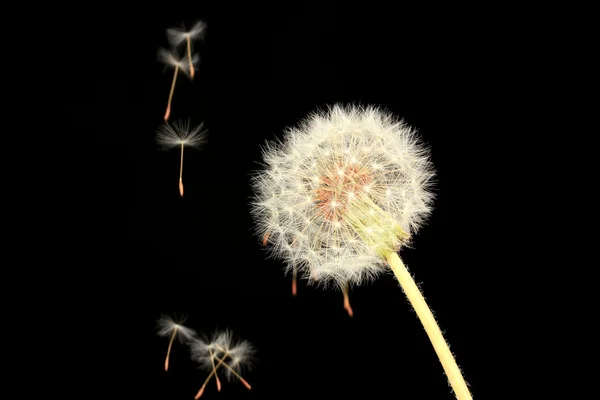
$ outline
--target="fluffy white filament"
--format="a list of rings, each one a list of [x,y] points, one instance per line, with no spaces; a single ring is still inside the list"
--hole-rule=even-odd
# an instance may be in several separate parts
[[[178,120],[171,124],[167,123],[164,124],[159,127],[156,133],[156,142],[163,150],[167,150],[184,145],[187,147],[199,148],[206,142],[207,134],[207,130],[204,129],[204,122],[192,127],[190,120]]]
[[[303,278],[315,283],[357,284],[384,271],[386,255],[408,243],[430,212],[433,195],[430,189],[434,172],[430,163],[428,151],[418,139],[415,130],[385,111],[373,106],[364,107],[335,104],[326,111],[312,113],[297,126],[287,130],[285,141],[268,142],[263,148],[264,168],[255,175],[252,182],[256,195],[250,207],[256,222],[256,233],[269,244],[271,253],[285,262],[288,270],[296,267]]]

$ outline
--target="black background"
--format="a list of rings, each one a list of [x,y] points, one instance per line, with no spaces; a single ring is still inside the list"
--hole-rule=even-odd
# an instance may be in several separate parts
[[[228,327],[258,348],[256,369],[244,375],[254,388],[249,392],[237,382],[227,383],[220,394],[211,383],[202,398],[304,398],[308,396],[368,396],[372,398],[453,399],[441,366],[421,325],[391,274],[350,292],[355,315],[351,319],[342,308],[342,293],[313,288],[300,281],[297,297],[291,295],[291,278],[283,275],[281,262],[269,258],[254,233],[248,205],[252,194],[249,184],[250,173],[259,168],[261,146],[267,140],[282,137],[283,131],[315,108],[338,102],[380,105],[418,129],[424,142],[430,147],[437,174],[435,209],[426,226],[416,235],[412,249],[403,250],[400,255],[415,276],[476,398],[483,373],[476,360],[486,340],[479,320],[484,307],[477,292],[492,278],[481,270],[488,256],[485,230],[494,212],[481,207],[494,193],[487,189],[485,160],[494,149],[485,135],[487,106],[481,93],[498,90],[502,83],[495,69],[508,61],[489,49],[496,47],[485,12],[474,23],[463,10],[454,8],[414,11],[409,8],[363,4],[359,7],[336,3],[269,5],[191,2],[144,6],[134,18],[130,14],[114,15],[104,44],[113,52],[110,58],[99,57],[95,83],[97,111],[111,118],[97,118],[97,140],[102,143],[127,141],[125,182],[122,201],[127,203],[127,258],[118,260],[120,287],[131,308],[121,312],[132,316],[138,340],[133,341],[126,366],[151,398],[192,399],[207,374],[192,363],[184,346],[174,344],[169,373],[162,370],[168,340],[156,336],[155,321],[161,314],[188,315],[187,326],[204,333]],[[203,42],[194,43],[202,61],[193,81],[180,74],[173,99],[171,120],[190,118],[193,123],[205,122],[209,140],[200,150],[186,149],[184,169],[185,198],[178,194],[179,151],[158,151],[154,139],[156,130],[162,123],[173,71],[164,69],[155,56],[159,47],[167,47],[165,29],[200,19],[209,24]]]

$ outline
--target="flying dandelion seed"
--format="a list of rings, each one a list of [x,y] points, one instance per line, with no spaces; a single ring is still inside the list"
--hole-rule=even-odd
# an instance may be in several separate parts
[[[221,383],[216,370],[221,366],[222,362],[215,364],[216,352],[220,351],[216,345],[215,340],[209,342],[203,339],[198,338],[191,343],[192,360],[201,360],[204,367],[208,366],[205,360],[210,359],[211,372],[206,379],[203,384],[196,397],[199,398],[203,392],[210,379],[213,375],[215,378],[217,389],[220,393],[221,389]]]
[[[415,130],[400,120],[376,107],[343,106],[337,103],[326,111],[312,113],[296,127],[289,129],[285,141],[269,142],[262,148],[264,169],[254,176],[252,182],[256,194],[250,209],[256,221],[256,234],[269,245],[271,254],[283,260],[288,271],[296,268],[309,282],[326,285],[331,282],[343,289],[345,309],[351,314],[347,292],[347,284],[359,284],[373,278],[390,267],[424,327],[458,400],[472,399],[461,372],[423,296],[397,253],[401,247],[406,246],[431,212],[433,197],[431,190],[434,174],[428,151],[419,141]]]
[[[188,64],[191,78],[193,79],[195,74],[195,69],[194,67],[195,63],[192,56],[192,41],[195,40],[202,39],[206,28],[206,23],[202,21],[198,21],[193,25],[191,29],[187,31],[183,28],[171,28],[167,29],[167,35],[170,45],[174,48],[186,41]]]
[[[232,332],[228,330],[224,331],[214,333],[211,341],[196,340],[191,344],[192,359],[200,364],[201,368],[211,369],[210,373],[197,393],[195,397],[196,400],[201,397],[210,379],[214,376],[217,382],[217,388],[220,392],[221,384],[217,375],[217,370],[221,367],[225,369],[225,377],[229,380],[237,379],[250,391],[252,386],[241,376],[242,371],[251,369],[255,352],[255,348],[247,341],[234,339]]]
[[[175,54],[165,49],[161,48],[158,52],[158,59],[168,67],[174,68],[174,73],[172,83],[170,90],[166,109],[164,117],[165,123],[169,119],[171,111],[171,105],[178,74],[180,71],[187,75],[193,70],[193,66],[199,63],[199,57],[196,53],[190,60],[189,64],[183,61]]]
[[[171,125],[167,123],[161,125],[156,134],[156,140],[163,150],[168,150],[177,147],[181,147],[179,182],[179,188],[180,196],[183,197],[184,189],[182,178],[184,151],[185,146],[199,149],[204,142],[205,144],[207,131],[203,129],[203,123],[192,128],[188,119],[186,122],[180,121],[176,121]]]
[[[158,335],[162,337],[170,337],[167,353],[165,360],[165,371],[168,371],[169,365],[169,361],[172,345],[175,338],[177,336],[181,342],[190,342],[195,340],[195,331],[182,325],[186,319],[185,317],[176,322],[170,316],[162,316],[157,320],[158,331]]]

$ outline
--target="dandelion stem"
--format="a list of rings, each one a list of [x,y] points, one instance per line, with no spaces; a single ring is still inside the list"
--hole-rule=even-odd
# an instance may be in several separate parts
[[[182,180],[183,161],[184,151],[184,143],[181,143],[181,152],[180,165],[179,184],[179,188],[180,196],[183,197],[184,191]]]
[[[461,400],[472,399],[466,383],[458,366],[451,352],[433,315],[422,294],[399,256],[394,252],[387,255],[387,261],[399,282],[405,294],[418,316],[436,352],[451,385],[457,399]]]
[[[214,375],[215,373],[215,378],[218,391],[220,392],[221,390],[221,383],[216,373],[216,369],[213,356],[212,349],[209,348],[209,352],[210,354],[213,371]]]
[[[229,353],[225,353],[223,357],[208,376],[204,382],[202,386],[198,392],[195,397],[196,400],[200,398],[202,395],[204,391],[207,384],[212,376],[215,375],[216,377],[216,370],[222,365],[220,364],[228,365],[226,364],[225,364],[224,360],[228,355],[229,357]]]
[[[189,65],[190,71],[190,75],[193,80],[194,77],[194,67],[192,62],[191,47],[191,39],[189,35],[187,37],[187,48]]]
[[[175,69],[172,83],[168,100],[167,108],[164,117],[165,122],[168,121],[170,115],[172,98],[174,91],[175,86],[177,77],[179,70],[179,64],[175,65]]]
[[[344,300],[344,308],[348,313],[350,317],[353,317],[353,312],[352,308],[350,304],[348,292],[348,284],[345,284],[342,289],[343,296]]]
[[[173,330],[173,333],[170,340],[168,347],[168,349],[165,361],[165,371],[168,371],[169,363],[169,359],[172,346],[175,336],[176,336],[178,327],[176,325]]]

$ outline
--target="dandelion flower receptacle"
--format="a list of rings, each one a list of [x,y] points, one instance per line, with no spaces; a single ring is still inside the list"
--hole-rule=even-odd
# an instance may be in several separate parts
[[[173,148],[180,147],[179,191],[182,198],[184,194],[184,188],[182,179],[184,152],[184,147],[189,147],[198,149],[205,143],[207,132],[204,128],[204,124],[202,123],[194,127],[192,127],[189,121],[176,121],[172,124],[166,123],[160,126],[156,134],[156,140],[161,149],[165,150],[169,150]]]
[[[460,399],[471,399],[463,377],[423,297],[396,252],[406,246],[431,212],[433,199],[432,186],[434,174],[428,150],[420,141],[414,129],[378,107],[335,104],[325,111],[314,112],[295,127],[288,129],[285,140],[267,143],[263,149],[263,167],[252,179],[255,196],[250,208],[256,222],[256,233],[269,248],[270,253],[285,262],[287,270],[293,270],[311,282],[326,284],[332,282],[345,292],[345,308],[352,313],[346,298],[348,285],[360,284],[391,268],[420,319],[436,351],[456,396]]]

